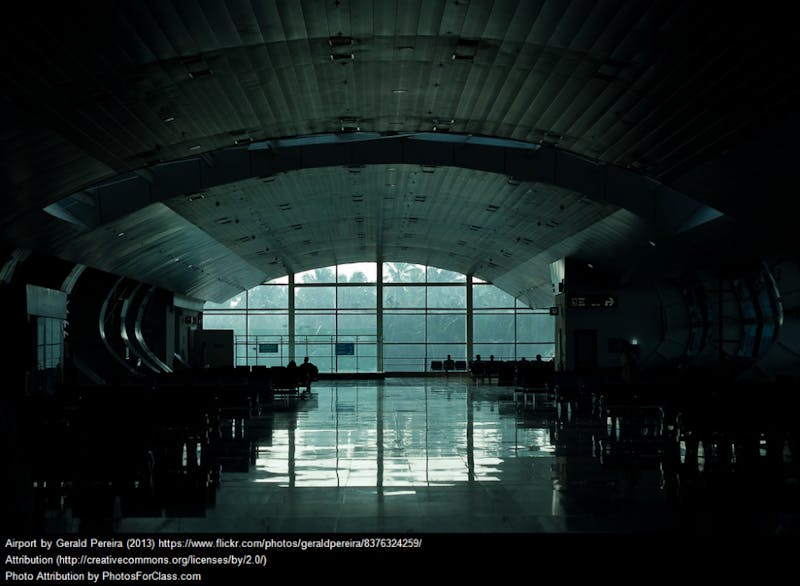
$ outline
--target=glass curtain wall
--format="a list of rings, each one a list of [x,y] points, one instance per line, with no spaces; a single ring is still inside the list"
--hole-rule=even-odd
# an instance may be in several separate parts
[[[316,269],[275,280],[242,293],[221,304],[205,303],[203,329],[232,329],[236,338],[236,365],[285,365],[291,358],[299,362],[307,355],[323,372],[422,372],[428,370],[432,360],[468,360],[468,352],[486,357],[493,355],[496,360],[513,360],[538,354],[548,358],[554,355],[554,324],[549,312],[531,309],[493,285],[444,269],[409,263],[350,263]],[[473,309],[471,321],[467,314],[470,297]]]

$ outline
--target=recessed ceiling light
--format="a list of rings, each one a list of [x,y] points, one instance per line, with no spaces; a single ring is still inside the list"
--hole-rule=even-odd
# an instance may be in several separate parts
[[[175,120],[175,116],[167,116],[162,118],[162,121],[166,123],[171,122]]]
[[[393,89],[392,92],[394,94],[404,94],[408,93],[408,90],[407,89],[397,88],[398,89]]]
[[[655,247],[656,245],[657,244],[653,241],[651,240],[649,241],[648,241],[651,246]]]
[[[590,263],[587,263],[587,267],[591,269],[595,268],[594,267],[594,265]]]
[[[188,150],[192,151],[199,150],[201,147],[201,145],[192,145],[194,146],[190,146]]]
[[[117,235],[117,237],[123,237],[125,236],[125,232],[119,232]]]

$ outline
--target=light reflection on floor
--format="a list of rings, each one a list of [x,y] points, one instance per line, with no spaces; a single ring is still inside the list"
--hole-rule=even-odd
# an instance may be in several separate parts
[[[548,410],[524,411],[514,404],[512,388],[473,384],[469,379],[417,379],[318,383],[312,400],[284,406],[248,422],[248,440],[254,444],[248,472],[224,472],[215,505],[199,518],[125,518],[119,526],[122,532],[245,532],[272,533],[393,532],[645,532],[702,528],[711,522],[704,511],[733,494],[729,477],[723,482],[693,474],[681,479],[666,473],[663,463],[644,454],[604,454],[601,443],[605,422],[572,417],[567,425]],[[752,511],[756,523],[773,523],[760,509]]]

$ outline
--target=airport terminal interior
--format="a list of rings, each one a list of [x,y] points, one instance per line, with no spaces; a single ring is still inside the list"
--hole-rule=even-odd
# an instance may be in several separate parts
[[[226,533],[291,534],[613,534],[795,536],[800,532],[800,269],[794,214],[800,73],[790,13],[706,7],[690,1],[472,0],[242,0],[167,1],[27,6],[3,22],[0,97],[0,299],[4,314],[0,418],[5,470],[4,529],[17,535]]]

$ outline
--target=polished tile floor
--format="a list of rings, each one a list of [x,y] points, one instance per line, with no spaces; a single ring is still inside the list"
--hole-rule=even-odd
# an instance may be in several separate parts
[[[713,476],[700,457],[699,469],[693,475],[665,473],[664,461],[644,452],[610,460],[601,450],[606,422],[549,409],[521,409],[509,387],[473,383],[469,378],[390,379],[383,381],[333,381],[316,383],[312,400],[277,405],[272,412],[249,421],[245,434],[252,449],[242,472],[224,471],[215,506],[208,509],[204,517],[123,518],[118,529],[123,532],[390,532],[394,533],[511,532],[659,532],[664,531],[717,532],[730,528],[768,533],[796,529],[796,481],[783,478],[777,483],[758,480],[743,482],[732,476]]]

